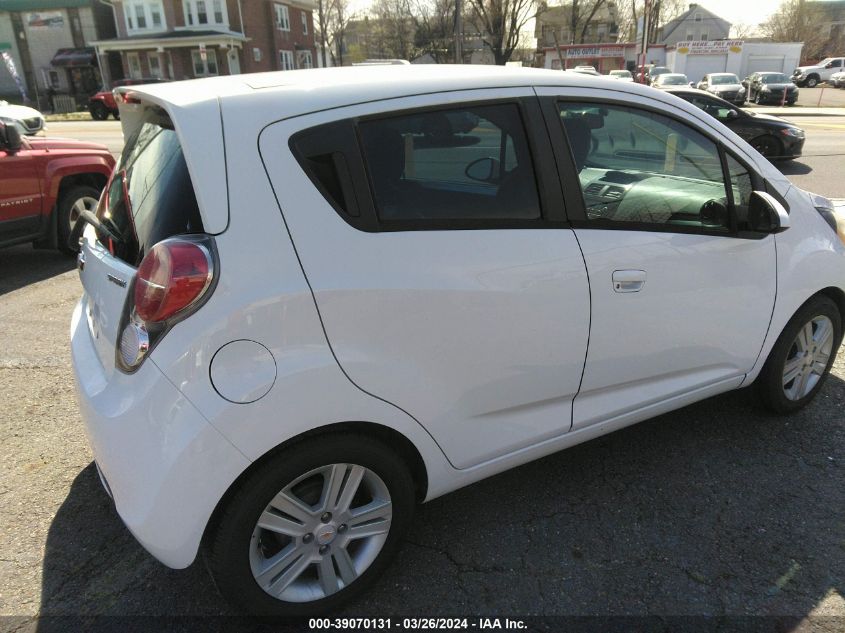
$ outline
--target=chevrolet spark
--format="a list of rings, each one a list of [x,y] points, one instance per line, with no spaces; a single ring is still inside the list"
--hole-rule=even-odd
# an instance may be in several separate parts
[[[400,546],[416,505],[501,471],[713,395],[753,384],[762,403],[779,414],[806,406],[823,386],[841,341],[845,296],[845,247],[831,202],[796,188],[748,144],[709,115],[672,95],[639,85],[558,72],[504,68],[427,66],[348,68],[234,76],[121,89],[120,106],[127,144],[96,211],[87,213],[78,266],[85,291],[71,319],[72,352],[81,410],[103,484],[125,525],[151,554],[170,568],[185,568],[202,552],[222,594],[249,612],[293,616],[324,613],[370,587]]]

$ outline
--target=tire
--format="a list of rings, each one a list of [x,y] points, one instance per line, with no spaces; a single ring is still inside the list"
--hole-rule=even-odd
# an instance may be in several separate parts
[[[354,434],[338,434],[305,440],[277,454],[248,476],[229,497],[229,502],[220,512],[206,550],[208,567],[221,594],[232,603],[251,614],[282,617],[303,617],[323,614],[340,607],[367,590],[384,570],[398,549],[411,523],[415,504],[415,489],[411,475],[401,459],[380,441]],[[351,510],[387,500],[388,505],[375,512],[383,521],[355,526],[362,516],[343,509],[345,493],[359,474]],[[335,504],[322,505],[331,481],[341,481]],[[258,526],[259,517],[274,524],[277,530]],[[374,533],[354,539],[353,532],[364,530]],[[277,595],[271,596],[258,582],[273,589]],[[277,558],[276,565],[267,562]]]
[[[764,406],[775,413],[786,414],[799,410],[812,401],[824,383],[836,356],[842,337],[842,325],[840,312],[836,304],[827,297],[818,295],[807,302],[792,318],[786,326],[774,346],[755,384],[758,397]],[[787,382],[787,373],[800,372]]]
[[[811,75],[806,79],[805,84],[808,88],[814,88],[819,82],[819,77],[816,75]]]
[[[98,102],[90,103],[89,111],[93,119],[98,121],[102,121],[107,119],[109,114],[108,110],[102,103]]]
[[[78,242],[81,232],[77,230],[79,212],[82,207],[94,213],[100,196],[100,191],[90,186],[76,186],[67,191],[60,200],[57,206],[57,245],[59,250],[68,254],[76,254],[79,250]]]
[[[115,110],[111,112],[111,113],[115,121],[116,120],[120,120],[119,110]]]
[[[781,142],[776,138],[772,136],[764,135],[751,140],[750,142],[751,146],[766,158],[779,158],[783,153],[783,148]]]

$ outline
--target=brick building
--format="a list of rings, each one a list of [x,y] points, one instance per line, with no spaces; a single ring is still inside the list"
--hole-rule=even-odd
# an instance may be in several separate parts
[[[66,94],[84,99],[102,84],[94,49],[86,47],[86,41],[115,36],[115,27],[111,9],[96,0],[0,0],[0,53],[6,53],[21,83],[19,87],[7,65],[0,61],[0,97],[22,102],[21,86],[25,91],[28,100],[42,108],[49,108],[47,94]]]
[[[176,80],[208,76],[313,67],[317,60],[312,13],[316,6],[315,0],[285,0],[281,2],[270,0],[112,0],[118,32],[118,38],[91,42],[101,59],[118,54],[120,62],[108,64],[109,76],[105,78],[107,84],[119,78],[157,77]]]

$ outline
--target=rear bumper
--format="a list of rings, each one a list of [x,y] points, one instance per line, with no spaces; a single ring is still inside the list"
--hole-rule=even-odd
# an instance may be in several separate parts
[[[207,523],[219,499],[250,462],[226,440],[165,377],[149,358],[132,376],[116,372],[107,377],[97,355],[80,302],[74,311],[71,327],[71,350],[81,413],[98,468],[114,500],[118,514],[142,546],[161,562],[172,568],[185,568],[194,560]]]

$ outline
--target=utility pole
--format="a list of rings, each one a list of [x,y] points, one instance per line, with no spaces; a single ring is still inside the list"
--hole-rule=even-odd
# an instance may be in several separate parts
[[[566,69],[560,46],[558,40],[556,31],[553,27],[552,32],[553,38],[560,66],[560,70],[562,71]]]
[[[463,37],[462,12],[463,10],[463,0],[456,0],[455,28],[454,39],[455,61],[456,64],[463,64],[463,59],[462,43]]]
[[[642,32],[642,37],[640,53],[640,66],[643,71],[643,83],[646,83],[646,80],[643,67],[647,61],[648,44],[651,18],[651,0],[645,0],[644,4],[642,17],[643,21]]]

